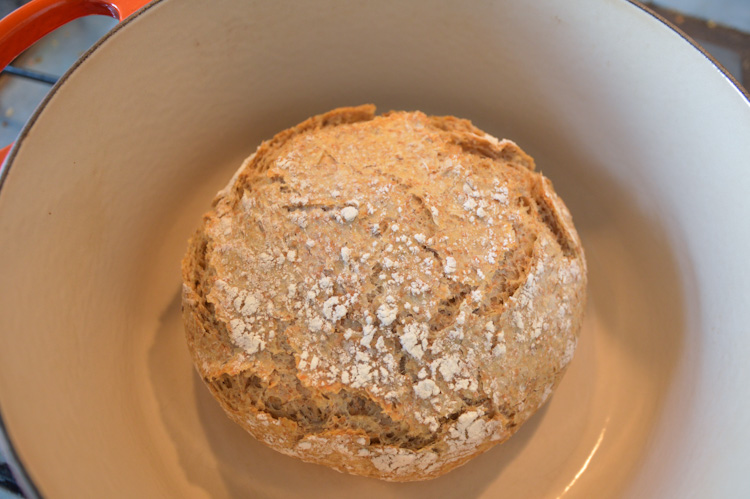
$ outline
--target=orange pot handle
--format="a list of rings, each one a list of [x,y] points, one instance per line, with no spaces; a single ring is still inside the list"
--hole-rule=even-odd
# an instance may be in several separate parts
[[[44,36],[74,19],[91,15],[102,15],[109,16],[122,21],[149,2],[149,0],[32,0],[0,20],[0,69],[4,69],[9,64],[20,54]],[[0,149],[0,165],[3,162],[11,146]]]

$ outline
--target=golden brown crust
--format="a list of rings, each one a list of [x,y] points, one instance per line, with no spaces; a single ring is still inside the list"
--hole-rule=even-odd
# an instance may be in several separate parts
[[[396,111],[375,118],[373,105],[339,109],[312,118],[264,142],[220,193],[193,239],[183,263],[183,312],[189,349],[199,372],[230,417],[267,445],[289,455],[351,473],[396,481],[419,480],[439,476],[511,436],[551,394],[572,358],[585,304],[586,266],[582,247],[569,213],[546,178],[534,171],[534,161],[512,142],[491,137],[465,120]]]

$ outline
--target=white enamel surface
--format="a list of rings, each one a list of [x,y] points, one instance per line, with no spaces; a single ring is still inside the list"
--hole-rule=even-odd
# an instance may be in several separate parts
[[[40,491],[51,497],[307,497],[740,497],[750,494],[749,368],[750,267],[745,256],[749,241],[750,104],[700,52],[638,8],[621,0],[453,3],[415,2],[268,2],[165,0],[120,29],[81,64],[54,94],[21,141],[0,194],[0,352],[0,408],[12,442]],[[469,118],[490,133],[515,140],[534,157],[570,207],[586,247],[590,268],[589,307],[579,351],[557,394],[514,438],[443,478],[420,484],[390,484],[348,476],[290,459],[260,446],[224,416],[192,369],[183,341],[179,312],[179,263],[189,236],[212,197],[262,139],[313,114],[368,101],[386,109],[414,109]]]

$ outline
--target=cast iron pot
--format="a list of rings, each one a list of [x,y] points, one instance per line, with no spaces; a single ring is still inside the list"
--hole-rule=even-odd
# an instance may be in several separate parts
[[[637,4],[622,0],[433,2],[162,0],[140,7],[141,0],[84,1],[38,0],[0,23],[0,62],[6,62],[41,32],[77,15],[93,12],[127,17],[60,80],[25,128],[3,165],[0,204],[0,403],[7,453],[27,495],[53,497],[655,497],[750,497],[750,330],[750,102],[730,78],[687,40]],[[350,476],[288,458],[263,447],[226,418],[193,370],[184,342],[180,314],[180,262],[187,240],[213,196],[261,140],[318,112],[369,102],[388,109],[413,109],[468,118],[495,135],[515,140],[532,155],[570,207],[587,251],[590,271],[589,305],[578,352],[558,392],[513,438],[445,477],[424,483],[393,484]]]

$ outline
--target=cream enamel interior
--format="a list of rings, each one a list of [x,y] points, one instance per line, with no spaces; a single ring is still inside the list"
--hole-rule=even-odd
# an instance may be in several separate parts
[[[631,3],[614,0],[450,3],[385,1],[354,4],[326,0],[315,3],[163,0],[120,28],[67,76],[18,143],[0,194],[0,352],[0,409],[14,447],[40,492],[49,497],[575,497],[720,497],[749,495],[750,442],[747,356],[750,352],[750,269],[743,251],[749,240],[750,104],[723,74],[683,39]],[[391,484],[348,476],[288,458],[262,447],[225,417],[192,368],[183,340],[179,298],[179,265],[187,240],[214,195],[261,140],[317,112],[372,101],[381,109],[414,109],[469,118],[498,137],[510,137],[529,152],[569,206],[588,255],[590,284],[587,317],[575,361],[553,399],[512,439],[445,477],[425,483]]]

